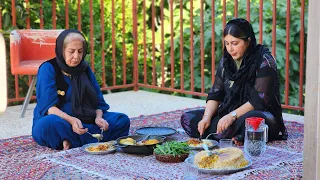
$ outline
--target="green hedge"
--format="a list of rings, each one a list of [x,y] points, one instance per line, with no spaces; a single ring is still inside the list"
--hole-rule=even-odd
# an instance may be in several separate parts
[[[115,18],[114,22],[115,28],[115,32],[116,84],[123,84],[122,51],[122,45],[126,44],[126,69],[127,79],[126,83],[129,84],[133,82],[133,53],[132,18],[132,0],[125,1],[125,24],[126,33],[122,35],[122,0],[115,0]],[[290,79],[289,100],[289,105],[298,106],[299,101],[300,25],[300,0],[291,0],[290,31],[290,68],[289,75]],[[161,21],[160,0],[155,0],[155,19],[152,19],[151,12],[151,0],[146,0],[146,20],[147,68],[148,84],[152,83],[152,34],[151,25],[153,20],[155,24],[155,43],[156,75],[157,85],[161,85]],[[281,102],[284,103],[284,97],[286,37],[286,1],[277,1],[277,23],[276,58],[280,74],[281,88]],[[26,28],[26,18],[28,14],[24,0],[16,0],[17,26],[13,28],[11,20],[11,1],[0,2],[2,8],[3,28],[0,32],[4,33],[7,40],[7,54],[9,54],[9,32],[16,28],[21,29]],[[211,0],[204,0],[204,29],[205,79],[205,93],[211,88],[211,59],[212,55],[211,46],[211,20],[212,22],[211,11],[212,7]],[[184,51],[184,89],[189,90],[191,87],[190,78],[190,0],[183,0],[183,37],[184,43],[183,47]],[[94,52],[89,52],[87,58],[88,62],[92,53],[94,54],[95,66],[95,73],[100,84],[102,84],[101,59],[102,44],[101,43],[101,32],[100,1],[93,0],[94,38]],[[104,41],[106,84],[112,87],[112,56],[111,1],[106,1],[104,4],[105,43]],[[194,7],[193,15],[194,55],[194,67],[195,91],[201,92],[200,55],[200,1],[193,1]],[[179,1],[174,1],[174,70],[175,74],[174,87],[180,89],[180,6]],[[169,88],[171,84],[170,37],[170,14],[168,1],[163,1],[164,13],[164,34],[165,86]],[[216,65],[221,57],[222,51],[222,1],[215,1],[215,57]],[[263,43],[271,49],[272,37],[272,0],[265,0],[263,8]],[[143,43],[143,0],[137,0],[138,4],[138,38],[139,82],[143,82],[143,62],[144,58]],[[90,26],[89,1],[81,1],[82,30],[90,43]],[[259,42],[259,0],[251,0],[251,5],[250,19],[256,34],[257,39]],[[29,6],[30,10],[31,28],[36,29],[40,28],[39,10],[40,6],[38,0],[30,0]],[[56,28],[61,29],[65,28],[65,5],[63,0],[57,0],[56,3],[57,24]],[[77,30],[77,0],[69,0],[69,27]],[[52,29],[52,4],[48,1],[44,1],[43,7],[44,15],[44,29]],[[8,94],[9,98],[14,97],[14,80],[8,68]],[[25,94],[28,88],[28,78],[23,76],[19,80],[21,96]],[[238,17],[246,18],[246,1],[239,0],[239,11]],[[227,0],[227,20],[233,19],[233,0]],[[305,9],[305,42],[300,42],[306,45],[307,19],[308,16],[307,9]],[[308,7],[308,0],[304,7]],[[185,96],[190,96],[177,93],[173,93]]]

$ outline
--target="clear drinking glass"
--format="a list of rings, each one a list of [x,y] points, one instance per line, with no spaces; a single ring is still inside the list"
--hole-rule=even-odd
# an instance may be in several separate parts
[[[247,118],[245,121],[245,128],[246,126],[245,135],[244,146],[244,150],[247,155],[254,156],[259,156],[265,152],[266,148],[266,143],[268,140],[268,127],[265,123],[265,119],[258,117],[250,117],[252,118]]]
[[[232,139],[220,139],[219,143],[219,147],[221,148],[225,148],[232,147],[233,141],[232,143]]]
[[[198,170],[190,164],[186,162],[184,162],[183,165],[183,175],[181,179],[184,180],[196,180],[198,176]]]

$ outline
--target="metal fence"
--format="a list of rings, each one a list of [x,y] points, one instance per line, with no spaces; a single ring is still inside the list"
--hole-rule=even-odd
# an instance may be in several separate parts
[[[37,2],[24,0],[25,22],[24,28],[17,25],[17,8],[21,11],[21,7],[16,5],[17,1],[11,0],[11,25],[16,28],[38,29],[76,28],[88,36],[90,47],[89,61],[101,85],[101,90],[109,90],[129,88],[136,90],[140,88],[145,88],[199,96],[205,96],[214,81],[215,67],[221,56],[223,44],[222,37],[222,31],[227,21],[234,17],[242,17],[252,22],[259,43],[268,44],[278,63],[284,65],[280,67],[280,75],[283,79],[282,86],[282,106],[287,109],[303,110],[304,98],[305,44],[305,6],[308,0],[285,0],[281,1],[271,0],[192,0],[188,1],[178,0],[111,0],[107,2],[95,0],[84,1],[78,0],[51,1],[49,7],[47,2],[41,1]],[[9,102],[23,101],[24,97],[19,87],[20,78],[16,75],[14,79],[15,97],[9,97]],[[4,29],[5,6],[0,9],[0,29]],[[290,102],[291,97],[295,97],[296,101]],[[36,17],[40,22],[34,23]],[[37,16],[31,14],[36,12]],[[45,18],[51,16],[50,20]],[[296,77],[293,81],[292,77]]]

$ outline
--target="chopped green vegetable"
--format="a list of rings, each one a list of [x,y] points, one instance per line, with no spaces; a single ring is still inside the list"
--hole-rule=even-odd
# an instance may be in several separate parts
[[[161,145],[157,144],[155,149],[154,150],[155,153],[161,155],[171,155],[175,156],[184,154],[188,154],[190,151],[188,144],[184,142],[171,141],[169,142],[165,142],[165,143]]]

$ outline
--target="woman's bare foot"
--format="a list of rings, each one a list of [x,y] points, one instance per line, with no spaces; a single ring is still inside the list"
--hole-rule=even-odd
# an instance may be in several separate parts
[[[243,142],[238,141],[234,136],[232,139],[232,140],[235,144],[237,146],[243,146]]]
[[[67,150],[71,148],[71,145],[69,141],[65,140],[63,142],[63,150]]]

